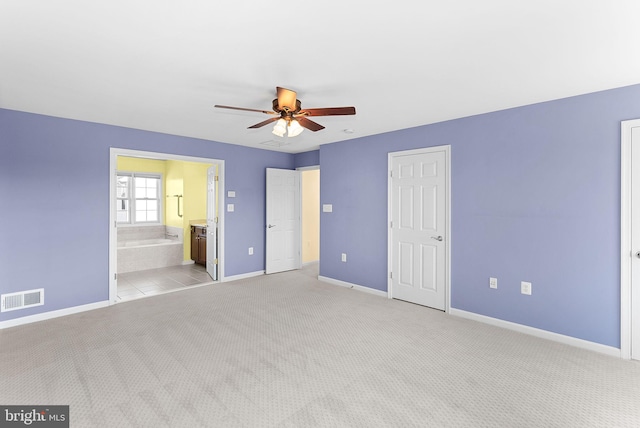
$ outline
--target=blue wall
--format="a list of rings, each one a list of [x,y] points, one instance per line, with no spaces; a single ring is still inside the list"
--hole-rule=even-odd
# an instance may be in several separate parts
[[[227,276],[264,270],[265,167],[293,169],[294,155],[220,143],[0,109],[0,222],[3,226],[3,235],[0,241],[0,293],[45,287],[45,306],[0,314],[0,321],[80,305],[108,300],[109,178],[110,147],[149,151],[225,160],[225,189],[236,191],[235,212],[225,214],[225,272]],[[246,249],[252,245],[256,254],[248,257]]]
[[[319,150],[316,150],[307,152],[300,153],[294,154],[294,160],[295,168],[314,166],[319,165]]]
[[[640,85],[627,87],[321,146],[321,204],[333,204],[333,213],[321,213],[321,275],[385,291],[387,286],[387,154],[391,152],[440,145],[451,145],[452,166],[451,247],[451,307],[619,348],[620,338],[620,121],[640,117]],[[520,295],[520,280],[533,283],[531,296]],[[487,285],[490,275],[499,278],[499,289],[491,290]],[[348,263],[339,262],[342,251],[348,254]]]
[[[380,290],[386,290],[387,265],[387,153],[396,151],[442,145],[452,146],[451,307],[615,347],[620,345],[620,121],[640,117],[640,85],[627,87],[321,146],[319,151],[293,155],[143,131],[49,117],[0,109],[0,221],[5,230],[0,243],[0,293],[44,287],[46,306],[0,314],[0,321],[108,299],[109,147],[114,147],[222,159],[226,161],[226,190],[236,190],[235,211],[225,216],[225,274],[233,275],[264,270],[265,167],[290,168],[321,164],[321,204],[333,203],[333,213],[321,213],[321,275]],[[533,282],[533,296],[520,295],[520,280]],[[499,278],[499,290],[488,289],[488,276]],[[348,254],[348,263],[339,262],[342,251]],[[246,248],[253,246],[257,254],[248,257]]]

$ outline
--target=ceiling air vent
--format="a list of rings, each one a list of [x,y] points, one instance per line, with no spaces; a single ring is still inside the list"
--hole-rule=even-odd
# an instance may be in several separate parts
[[[37,289],[13,293],[2,294],[0,297],[1,301],[0,312],[4,312],[32,307],[39,306],[44,304],[44,290],[43,288]]]
[[[260,144],[273,147],[281,147],[290,144],[290,142],[286,141],[279,141],[273,140],[270,140],[262,142]]]

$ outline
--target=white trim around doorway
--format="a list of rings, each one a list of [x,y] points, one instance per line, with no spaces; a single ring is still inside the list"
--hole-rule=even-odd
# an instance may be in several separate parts
[[[224,160],[155,152],[116,148],[110,147],[109,186],[109,283],[108,298],[109,306],[117,302],[117,283],[116,279],[117,263],[117,240],[116,215],[115,197],[116,193],[116,181],[117,157],[122,156],[135,157],[158,160],[174,160],[205,163],[218,165],[219,182],[218,201],[219,206],[223,207],[223,200],[225,193],[225,179]],[[218,282],[222,282],[225,280],[224,273],[224,212],[226,211],[220,208],[219,213],[218,257],[221,262],[219,265]]]

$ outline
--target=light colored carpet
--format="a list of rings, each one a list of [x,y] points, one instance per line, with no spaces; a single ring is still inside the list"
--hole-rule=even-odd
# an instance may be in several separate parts
[[[317,281],[312,267],[302,270],[197,288],[133,301],[98,310],[0,331],[0,404],[69,404],[72,427],[305,427],[310,426],[351,427],[640,427],[640,365],[452,316],[412,304],[387,299]]]

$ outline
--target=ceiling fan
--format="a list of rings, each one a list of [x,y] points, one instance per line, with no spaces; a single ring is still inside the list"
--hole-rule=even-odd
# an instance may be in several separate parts
[[[248,129],[259,128],[271,123],[276,122],[272,133],[281,137],[286,133],[290,138],[299,135],[305,128],[315,132],[324,129],[323,126],[307,118],[313,116],[350,115],[356,115],[355,107],[337,107],[319,108],[301,109],[301,101],[296,98],[296,92],[292,90],[280,87],[277,87],[277,98],[273,100],[272,105],[273,111],[228,106],[222,105],[215,105],[216,108],[222,108],[246,111],[258,112],[274,116],[266,120],[248,127]]]

